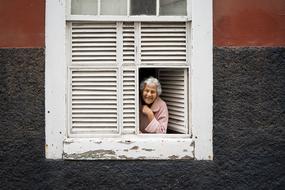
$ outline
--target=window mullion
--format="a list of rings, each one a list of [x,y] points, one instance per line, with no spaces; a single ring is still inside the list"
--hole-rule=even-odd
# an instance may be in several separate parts
[[[130,0],[127,0],[127,16],[131,15],[130,14]]]
[[[160,12],[159,14],[160,8],[160,0],[156,0],[156,16],[159,16]]]
[[[99,15],[100,17],[101,13],[101,0],[97,0],[97,7],[98,5],[97,10],[97,15]]]
[[[116,55],[118,71],[118,82],[117,80],[118,84],[118,126],[119,134],[122,134],[123,128],[123,87],[123,67],[122,69],[123,61],[123,22],[117,22],[117,28],[116,47]]]

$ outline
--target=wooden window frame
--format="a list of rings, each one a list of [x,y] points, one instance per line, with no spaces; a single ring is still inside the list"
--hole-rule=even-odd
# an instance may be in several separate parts
[[[132,0],[127,0],[127,14],[125,15],[101,15],[101,1],[103,0],[96,0],[98,8],[97,9],[97,15],[72,15],[71,12],[71,0],[66,0],[65,4],[66,6],[66,20],[73,21],[77,20],[82,20],[82,19],[86,21],[90,20],[95,21],[99,20],[100,21],[112,21],[114,20],[114,16],[116,17],[116,21],[141,21],[147,19],[145,20],[152,21],[170,21],[174,18],[172,17],[174,16],[169,16],[159,15],[160,9],[160,0],[156,0],[156,14],[147,16],[143,15],[130,15],[130,1]],[[175,16],[173,17],[177,17],[174,19],[183,19],[181,20],[190,19],[191,21],[191,6],[192,0],[186,0],[187,2],[186,13],[187,11],[187,16]],[[160,17],[162,18],[157,18]]]
[[[212,0],[196,1],[191,2],[187,4],[188,16],[184,17],[178,16],[135,16],[129,17],[121,16],[117,17],[113,16],[70,16],[66,15],[67,1],[63,0],[56,1],[52,0],[46,0],[46,76],[45,92],[46,98],[45,102],[46,108],[46,158],[49,159],[154,159],[194,159],[209,160],[213,159],[212,136],[212,104],[213,84],[212,64],[213,60],[212,49]],[[193,36],[191,45],[192,49],[191,56],[191,63],[190,67],[191,73],[190,79],[191,83],[190,95],[191,103],[191,116],[192,136],[186,135],[178,137],[170,134],[164,135],[155,135],[151,134],[143,135],[126,135],[118,137],[106,138],[102,137],[94,138],[67,138],[67,125],[68,121],[67,112],[67,75],[68,50],[66,47],[66,21],[82,21],[80,20],[95,21],[186,21],[191,20]]]

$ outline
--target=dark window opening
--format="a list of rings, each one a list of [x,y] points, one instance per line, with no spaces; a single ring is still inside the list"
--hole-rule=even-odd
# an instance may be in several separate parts
[[[145,79],[151,76],[155,77],[160,81],[162,89],[162,93],[160,96],[163,101],[167,104],[168,111],[169,113],[169,117],[167,129],[167,134],[189,134],[189,116],[188,118],[189,113],[188,86],[189,86],[188,75],[188,68],[139,68],[139,84]],[[139,96],[142,96],[141,91]],[[141,102],[141,97],[140,100]]]
[[[131,15],[156,15],[156,0],[131,0]]]

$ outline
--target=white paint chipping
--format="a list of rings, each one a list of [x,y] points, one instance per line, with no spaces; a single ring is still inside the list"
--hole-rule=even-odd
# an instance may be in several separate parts
[[[194,159],[193,150],[193,141],[189,138],[183,138],[179,139],[175,138],[159,138],[161,139],[153,138],[147,138],[135,136],[127,136],[119,138],[104,138],[82,139],[69,139],[64,142],[64,159],[86,160],[109,159],[120,159],[124,160],[137,159]]]

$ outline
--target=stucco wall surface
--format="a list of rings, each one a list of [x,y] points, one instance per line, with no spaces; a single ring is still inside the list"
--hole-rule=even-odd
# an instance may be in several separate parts
[[[44,156],[45,135],[44,130],[45,121],[44,102],[44,49],[0,49],[0,171],[0,177],[1,189],[282,189],[285,185],[285,170],[284,166],[285,152],[284,128],[285,124],[285,48],[214,48],[214,161],[98,161],[54,161],[46,160]]]

